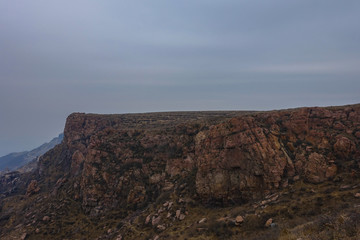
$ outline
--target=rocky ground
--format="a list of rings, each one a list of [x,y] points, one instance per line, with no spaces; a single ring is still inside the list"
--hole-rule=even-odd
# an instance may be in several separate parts
[[[341,107],[317,108],[305,108],[266,112],[196,112],[113,115],[73,114],[68,117],[64,131],[65,135],[64,141],[40,159],[38,168],[35,172],[23,174],[12,172],[0,178],[0,239],[261,239],[358,239],[360,226],[360,144],[360,104]]]

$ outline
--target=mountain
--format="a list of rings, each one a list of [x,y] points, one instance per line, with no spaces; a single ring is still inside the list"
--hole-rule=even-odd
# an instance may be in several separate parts
[[[59,134],[59,136],[51,140],[50,142],[42,144],[42,145],[30,151],[11,153],[5,156],[1,157],[0,158],[0,172],[3,171],[7,170],[12,171],[24,166],[29,163],[33,161],[36,162],[36,159],[58,144],[60,144],[63,139],[63,134]],[[31,169],[30,165],[22,170],[26,171],[26,169]]]
[[[12,172],[0,177],[0,239],[210,239],[359,239],[360,229],[360,104],[336,107],[312,107],[263,112],[183,112],[105,115],[74,113],[67,118],[64,131],[64,141],[40,157],[36,171],[23,173]]]

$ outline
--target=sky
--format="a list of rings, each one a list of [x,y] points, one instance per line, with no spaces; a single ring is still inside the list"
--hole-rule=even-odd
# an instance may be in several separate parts
[[[265,110],[312,106],[346,105],[360,102],[360,0],[339,0],[271,0],[183,0],[179,1],[159,0],[60,0],[13,1],[0,0],[0,156],[16,151],[29,150],[50,140],[62,132],[68,115],[73,112],[112,113],[149,112],[189,110]]]

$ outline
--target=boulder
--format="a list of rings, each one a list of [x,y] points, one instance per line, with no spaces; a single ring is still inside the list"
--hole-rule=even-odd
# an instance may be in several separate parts
[[[238,215],[235,219],[235,224],[238,225],[239,225],[244,222],[244,221],[243,217],[239,215],[239,217]]]
[[[266,227],[270,227],[273,222],[273,220],[274,219],[270,218],[266,221],[265,226]]]

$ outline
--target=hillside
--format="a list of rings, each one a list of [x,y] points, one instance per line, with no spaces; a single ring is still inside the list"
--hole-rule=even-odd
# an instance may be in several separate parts
[[[12,171],[24,166],[29,163],[33,161],[35,163],[23,170],[26,171],[26,169],[32,169],[32,165],[36,164],[36,159],[58,144],[60,144],[63,138],[63,134],[60,134],[59,136],[51,140],[50,142],[42,144],[42,145],[30,151],[11,153],[5,156],[1,157],[0,158],[0,173],[3,171],[7,170]]]
[[[42,156],[36,172],[24,173],[12,172],[0,177],[0,239],[213,239],[358,239],[360,226],[360,104],[347,106],[322,108],[316,107],[264,112],[183,112],[111,115],[74,113],[67,118],[63,142]]]

